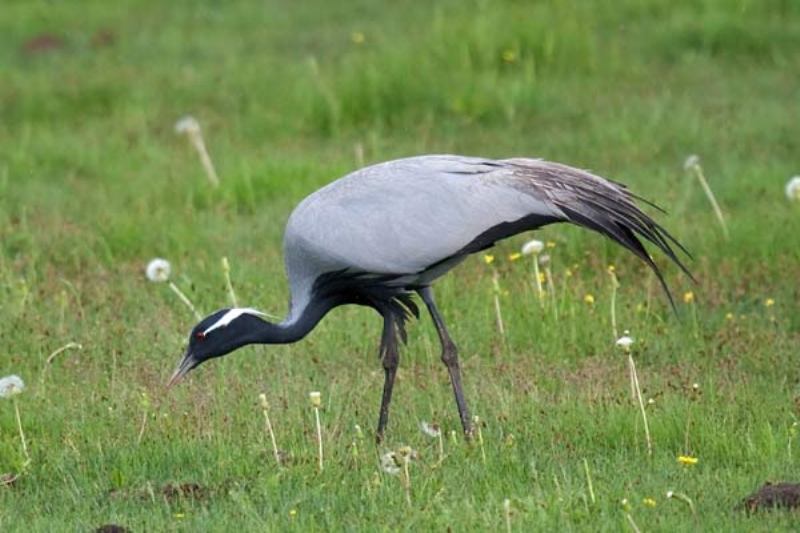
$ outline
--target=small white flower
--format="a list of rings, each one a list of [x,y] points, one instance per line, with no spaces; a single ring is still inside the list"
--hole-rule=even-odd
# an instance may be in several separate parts
[[[633,338],[629,336],[629,332],[626,330],[623,336],[616,340],[616,345],[627,351],[634,342]]]
[[[684,170],[689,171],[696,167],[700,165],[700,158],[697,154],[692,154],[687,157],[684,163]]]
[[[674,496],[674,491],[671,490],[666,492],[666,498],[670,499],[671,498]]]
[[[381,455],[380,462],[382,470],[387,473],[391,475],[398,475],[400,472],[401,461],[396,452],[391,451]]]
[[[17,375],[10,375],[0,379],[0,397],[5,398],[9,398],[24,391],[25,385],[22,379]]]
[[[543,251],[545,246],[543,242],[539,240],[534,239],[527,242],[522,246],[521,251],[522,255],[537,255]]]
[[[146,277],[153,282],[167,282],[171,273],[171,266],[169,262],[162,258],[155,258],[149,262],[146,268]]]
[[[177,134],[192,134],[200,132],[200,126],[198,122],[194,117],[188,115],[179,119],[175,124],[175,130]]]
[[[787,198],[791,201],[800,201],[800,176],[794,176],[787,182],[785,190]]]
[[[420,421],[420,428],[423,433],[432,438],[437,438],[441,436],[441,429],[439,425],[434,423],[429,423],[425,421]]]

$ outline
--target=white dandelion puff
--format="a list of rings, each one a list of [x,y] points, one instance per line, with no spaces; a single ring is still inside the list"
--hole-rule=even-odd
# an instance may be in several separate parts
[[[629,333],[626,329],[623,336],[616,340],[615,344],[623,349],[623,350],[628,351],[632,345],[636,341],[631,337],[630,337]]]
[[[522,255],[537,255],[543,251],[545,246],[543,242],[539,240],[534,239],[527,242],[522,246],[521,251]]]
[[[700,157],[695,154],[691,154],[685,159],[684,164],[684,168],[687,172],[700,164]]]
[[[186,116],[182,117],[175,123],[175,130],[177,134],[193,134],[200,133],[200,126],[198,121],[191,115]]]
[[[9,398],[23,392],[25,388],[24,381],[17,375],[10,375],[0,379],[0,397],[5,398]]]
[[[429,423],[425,421],[420,421],[420,427],[421,431],[426,435],[432,438],[439,438],[441,435],[441,429],[439,425],[434,423]]]
[[[171,274],[171,265],[166,259],[160,258],[153,258],[148,264],[145,271],[147,279],[153,282],[164,282],[168,281]]]
[[[381,455],[380,461],[381,469],[385,472],[391,475],[398,475],[401,470],[401,461],[396,452],[391,451]]]
[[[791,201],[800,201],[800,176],[793,176],[787,183],[785,189],[786,194],[787,198]]]

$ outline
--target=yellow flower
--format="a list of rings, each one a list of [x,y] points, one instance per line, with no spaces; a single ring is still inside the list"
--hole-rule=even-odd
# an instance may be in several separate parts
[[[677,461],[681,464],[687,466],[692,466],[698,463],[699,459],[695,457],[683,455],[679,456],[678,455]]]
[[[615,272],[615,267],[613,264],[609,264],[611,265],[608,265],[607,270],[609,274],[614,274]]]
[[[483,257],[484,260],[487,265],[492,263],[495,259],[494,255],[489,254],[485,254]]]
[[[185,514],[183,513],[175,513],[174,516],[177,519],[181,519],[185,517]]]
[[[735,319],[735,315],[733,313],[729,312],[725,315],[726,320],[733,320]]]
[[[509,63],[513,63],[516,62],[517,56],[516,52],[515,51],[510,49],[507,49],[502,52],[502,58],[505,62]]]
[[[643,504],[649,507],[654,507],[656,506],[656,502],[653,498],[647,497],[643,499]]]
[[[571,269],[567,268],[565,271],[565,277],[570,278],[568,277],[572,277],[573,273]]]
[[[595,299],[593,295],[589,293],[584,296],[584,302],[587,304],[592,305],[595,303]]]
[[[545,273],[540,272],[538,276],[539,278],[540,283],[542,283],[542,284],[546,282],[546,277]]]
[[[688,291],[684,293],[683,297],[684,303],[685,303],[689,304],[694,302],[694,294],[692,291]]]
[[[356,31],[351,34],[351,40],[354,44],[359,45],[363,44],[365,41],[365,35],[361,32]]]
[[[508,258],[511,261],[515,261],[522,257],[522,254],[520,253],[513,253],[509,255]]]
[[[297,511],[295,508],[292,508],[291,510],[290,508],[289,515],[292,519],[293,518],[297,515]]]
[[[557,243],[553,241],[547,241],[546,243],[546,247],[551,249],[556,247]]]
[[[764,303],[764,304],[766,307],[770,307],[774,306],[775,302],[775,300],[771,298],[767,298]]]

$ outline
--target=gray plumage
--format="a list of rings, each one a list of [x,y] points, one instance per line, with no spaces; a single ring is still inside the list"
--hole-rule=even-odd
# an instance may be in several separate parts
[[[385,376],[377,433],[379,441],[385,430],[399,356],[398,338],[405,341],[405,322],[419,311],[412,295],[418,294],[432,317],[442,346],[442,359],[448,368],[463,429],[468,436],[472,425],[462,387],[457,351],[434,300],[431,284],[469,255],[492,246],[498,240],[551,223],[569,222],[600,232],[627,248],[651,267],[669,295],[661,273],[639,239],[650,241],[688,274],[672,247],[684,248],[635,204],[636,197],[623,186],[574,167],[533,159],[494,160],[450,155],[429,155],[391,161],[360,169],[312,193],[295,208],[286,226],[284,242],[285,263],[291,291],[290,313],[282,323],[274,324],[264,320],[252,309],[222,309],[200,322],[192,331],[187,352],[170,382],[174,383],[203,361],[226,354],[246,344],[293,343],[308,334],[329,310],[348,303],[373,307],[384,319],[380,350]]]
[[[490,246],[497,240],[553,222],[572,222],[605,234],[629,249],[651,266],[661,278],[659,271],[636,237],[637,233],[658,246],[685,270],[670,246],[674,239],[633,203],[633,197],[623,186],[569,166],[533,159],[494,160],[450,155],[429,155],[391,161],[360,169],[316,191],[303,200],[291,214],[285,231],[284,248],[286,267],[291,286],[293,315],[307,304],[315,281],[323,273],[342,271],[380,276],[391,286],[428,285],[470,254]]]

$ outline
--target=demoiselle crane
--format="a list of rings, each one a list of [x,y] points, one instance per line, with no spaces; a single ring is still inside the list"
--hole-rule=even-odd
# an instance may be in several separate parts
[[[263,319],[264,314],[252,308],[221,309],[204,319],[192,329],[187,350],[169,383],[170,387],[197,365],[250,344],[280,344],[296,342],[306,336],[331,309],[348,303],[371,307],[383,317],[383,327],[379,353],[385,376],[376,437],[379,442],[384,435],[399,357],[398,340],[406,341],[405,322],[412,316],[420,316],[412,294],[418,294],[431,316],[441,344],[441,357],[449,373],[462,427],[468,437],[471,433],[471,419],[463,391],[457,351],[434,299],[431,284],[471,254],[487,249],[502,239],[555,222],[569,222],[600,232],[628,249],[652,268],[669,297],[669,292],[660,271],[638,237],[651,242],[691,277],[672,246],[688,254],[683,246],[633,203],[637,198],[622,185],[570,166],[534,159],[495,160],[451,155],[425,155],[386,162],[363,168],[333,182],[306,197],[291,213],[284,234],[285,265],[291,292],[289,315],[279,324]]]

